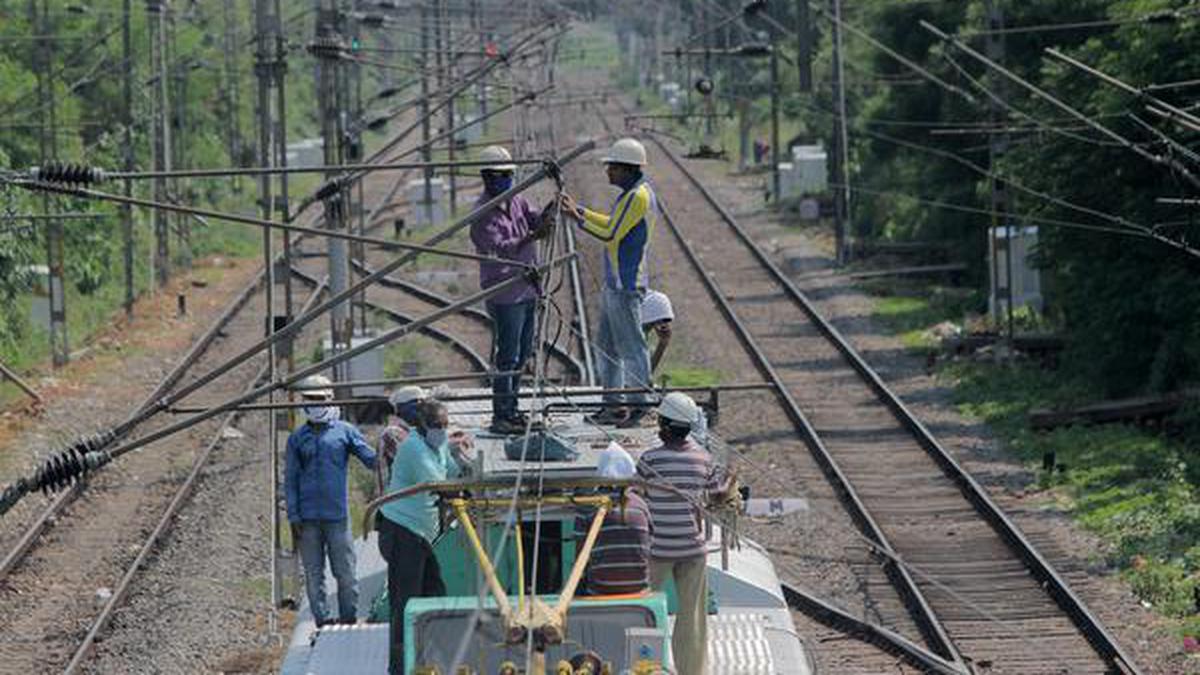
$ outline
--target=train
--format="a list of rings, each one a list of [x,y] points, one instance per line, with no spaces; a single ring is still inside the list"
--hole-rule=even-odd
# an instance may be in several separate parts
[[[447,587],[445,596],[412,598],[405,609],[405,672],[417,675],[619,674],[646,675],[674,672],[669,636],[675,613],[675,589],[614,596],[576,594],[574,584],[585,561],[587,540],[573,530],[579,505],[611,499],[615,509],[623,484],[596,477],[598,454],[614,440],[635,456],[658,442],[653,428],[618,429],[585,422],[586,388],[561,388],[540,401],[547,412],[545,430],[531,436],[540,451],[515,460],[505,445],[524,441],[487,432],[487,413],[465,402],[450,404],[452,424],[475,436],[475,467],[470,476],[434,486],[443,514],[443,533],[433,546]],[[795,626],[780,580],[767,550],[746,537],[735,537],[711,517],[706,527],[708,589],[708,670],[711,675],[815,675],[814,654]],[[386,564],[378,550],[376,532],[356,541],[360,595],[357,624],[317,627],[304,600],[280,671],[285,675],[368,675],[388,672],[390,615],[386,595]],[[529,459],[551,445],[566,450],[553,459]],[[558,616],[562,624],[553,631],[542,630]],[[513,634],[514,625],[531,630]],[[325,588],[336,589],[331,577]]]

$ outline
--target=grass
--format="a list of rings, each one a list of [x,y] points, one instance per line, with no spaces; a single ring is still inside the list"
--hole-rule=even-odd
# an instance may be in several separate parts
[[[705,368],[674,363],[667,363],[658,373],[660,380],[671,386],[677,387],[710,386],[718,384],[722,381],[722,374],[718,371]]]
[[[1125,578],[1139,599],[1172,621],[1179,635],[1200,635],[1200,621],[1192,594],[1200,582],[1200,459],[1184,440],[1136,427],[1116,425],[1065,428],[1043,433],[1030,430],[1028,419],[1031,409],[1065,407],[1093,400],[1092,388],[1065,372],[1045,371],[1030,363],[1002,364],[962,361],[940,366],[938,378],[953,385],[956,404],[965,416],[987,423],[1007,450],[1038,474],[1037,487],[1047,508],[1062,509],[1103,542],[1102,562]],[[928,351],[935,345],[928,329],[941,321],[961,321],[963,303],[932,286],[924,296],[890,295],[877,298],[875,316],[910,348]],[[1200,428],[1200,412],[1188,411],[1179,422],[1188,428]],[[1057,470],[1041,470],[1044,455],[1054,452]]]

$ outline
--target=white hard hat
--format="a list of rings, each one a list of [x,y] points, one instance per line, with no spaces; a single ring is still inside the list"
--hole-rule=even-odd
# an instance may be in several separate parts
[[[491,165],[479,167],[481,171],[486,171],[509,172],[515,171],[516,165],[512,163],[512,157],[508,150],[501,146],[494,145],[483,148],[478,157],[479,161],[488,162],[492,162]]]
[[[649,290],[642,300],[640,308],[641,318],[641,324],[644,326],[666,320],[671,320],[675,318],[670,300],[667,295],[659,291]]]
[[[332,381],[327,377],[323,375],[312,375],[303,379],[300,384],[302,388],[300,391],[301,396],[312,398],[331,398],[335,395],[332,386]]]
[[[611,147],[606,156],[602,158],[602,162],[607,164],[613,163],[643,166],[647,164],[647,156],[645,148],[642,143],[632,138],[623,138],[616,141]]]
[[[698,420],[700,411],[698,406],[692,398],[681,392],[671,392],[664,397],[657,410],[659,416],[673,421],[692,425]]]
[[[636,472],[636,464],[630,455],[617,442],[613,441],[599,454],[597,472],[600,477],[619,479],[633,477]]]
[[[396,389],[389,398],[389,402],[393,407],[397,407],[406,403],[423,399],[428,398],[428,393],[424,388],[413,385],[409,385]]]

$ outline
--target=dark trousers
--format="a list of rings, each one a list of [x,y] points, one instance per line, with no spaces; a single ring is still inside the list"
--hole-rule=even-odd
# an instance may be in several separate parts
[[[404,610],[409,598],[416,597],[445,595],[445,589],[438,562],[434,554],[431,544],[422,537],[384,517],[377,519],[378,541],[381,554],[388,563],[388,592],[390,608],[390,629],[389,674],[400,675],[404,672]]]
[[[530,300],[511,304],[486,303],[488,312],[493,321],[493,366],[498,372],[518,371],[522,368],[532,352],[535,323],[535,301]],[[505,419],[515,416],[517,409],[517,396],[520,386],[520,374],[493,378],[493,417]]]

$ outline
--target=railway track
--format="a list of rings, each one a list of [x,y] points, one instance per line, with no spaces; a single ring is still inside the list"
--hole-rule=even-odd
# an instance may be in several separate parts
[[[60,493],[19,527],[0,563],[0,593],[10,597],[0,610],[0,630],[9,637],[0,639],[0,662],[17,672],[56,670],[66,663],[66,672],[76,672],[122,601],[138,573],[189,497],[210,455],[220,445],[222,430],[238,417],[234,413],[202,423],[165,441],[160,441]],[[254,314],[263,303],[265,272],[261,271],[237,295],[129,416],[133,417],[256,342],[262,321]],[[241,394],[261,381],[265,373],[265,351],[204,388],[207,395],[222,399]],[[97,493],[92,506],[102,503],[120,514],[106,519],[101,513],[74,514],[68,507],[82,496]],[[487,370],[487,360],[464,342],[442,333],[444,339],[478,370]],[[159,416],[142,423],[114,442],[164,426],[168,416]],[[197,448],[190,464],[183,464],[167,448]],[[303,314],[324,291],[324,283],[309,279],[314,287]],[[410,317],[382,307],[394,320],[407,321]],[[97,587],[109,593],[101,603],[95,602]],[[309,225],[320,219],[319,209],[310,210]],[[179,472],[186,471],[186,477],[169,491]],[[385,161],[387,153],[378,153],[369,161]],[[385,211],[385,199],[372,215]],[[394,196],[402,174],[388,194]],[[299,251],[302,236],[293,242]]]
[[[666,161],[653,161],[658,184],[666,184],[665,169],[678,174],[680,186],[668,200],[660,191],[663,220],[763,375],[778,385],[782,404],[909,606],[930,650],[957,666],[987,673],[1087,673],[1140,672],[1060,575],[972,478],[909,411],[880,378],[669,148],[654,140],[650,148]],[[677,196],[691,208],[688,219],[675,220],[670,209]],[[695,217],[695,204],[705,205],[708,218]]]

